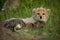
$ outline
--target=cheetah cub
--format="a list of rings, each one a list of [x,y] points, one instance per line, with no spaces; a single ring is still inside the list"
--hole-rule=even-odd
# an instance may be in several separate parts
[[[44,26],[47,21],[49,17],[50,9],[46,9],[46,8],[41,7],[39,8],[35,8],[32,10],[33,14],[33,16],[29,18],[12,18],[5,21],[4,26],[5,27],[10,29],[14,31],[17,29],[20,30],[22,28],[31,28],[31,27],[35,28],[39,28],[44,27]]]
[[[28,24],[27,28],[28,27],[30,26],[30,28],[32,24],[32,27],[36,27],[39,28],[44,27],[44,26],[47,21],[49,17],[50,11],[50,9],[46,9],[46,8],[41,7],[39,8],[35,8],[31,11],[35,14],[31,17],[29,18],[22,19],[27,26]]]

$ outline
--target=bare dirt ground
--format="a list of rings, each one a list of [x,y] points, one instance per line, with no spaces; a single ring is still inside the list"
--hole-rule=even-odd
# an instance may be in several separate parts
[[[3,27],[3,23],[0,23],[0,40],[46,40],[46,37],[45,37],[41,35],[34,35],[28,34],[24,32],[18,32],[20,33],[16,32],[13,32],[9,29],[7,29]]]

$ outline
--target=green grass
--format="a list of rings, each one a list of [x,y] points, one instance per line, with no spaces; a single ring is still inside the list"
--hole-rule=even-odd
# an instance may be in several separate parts
[[[51,10],[50,16],[48,22],[47,20],[46,27],[45,28],[41,30],[42,29],[38,30],[38,32],[35,30],[29,30],[28,34],[29,33],[33,35],[35,34],[36,35],[43,33],[42,32],[46,32],[48,35],[49,36],[48,39],[49,40],[59,40],[60,34],[60,4],[59,0],[20,0],[20,5],[18,10],[13,10],[15,9],[7,10],[9,11],[5,14],[7,15],[2,15],[4,14],[0,13],[0,21],[3,21],[7,19],[15,17],[16,18],[21,18],[19,17],[23,18],[30,17],[33,15],[32,10],[33,8],[37,8],[43,6],[45,8],[50,8]],[[42,30],[43,30],[44,31],[42,31]],[[55,38],[56,39],[54,39],[54,38]]]

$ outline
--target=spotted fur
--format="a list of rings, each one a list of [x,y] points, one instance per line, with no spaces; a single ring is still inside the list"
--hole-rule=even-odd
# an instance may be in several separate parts
[[[22,28],[25,27],[25,23],[23,22],[24,21],[18,18],[11,18],[13,19],[9,19],[4,22],[4,27],[5,27],[12,30],[12,31],[16,31],[15,30],[14,28],[18,28],[17,29],[21,27],[16,27],[18,26],[22,26]],[[19,25],[19,24],[20,24],[21,25]]]

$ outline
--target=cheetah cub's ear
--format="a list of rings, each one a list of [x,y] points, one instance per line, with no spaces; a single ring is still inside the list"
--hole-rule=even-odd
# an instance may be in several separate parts
[[[47,9],[47,13],[50,14],[50,9]]]
[[[40,12],[40,8],[35,8],[31,11],[34,13],[39,10]]]
[[[41,9],[39,8],[35,8],[31,11],[36,15],[36,12]]]
[[[32,11],[34,14],[36,12],[36,8],[35,7]]]

